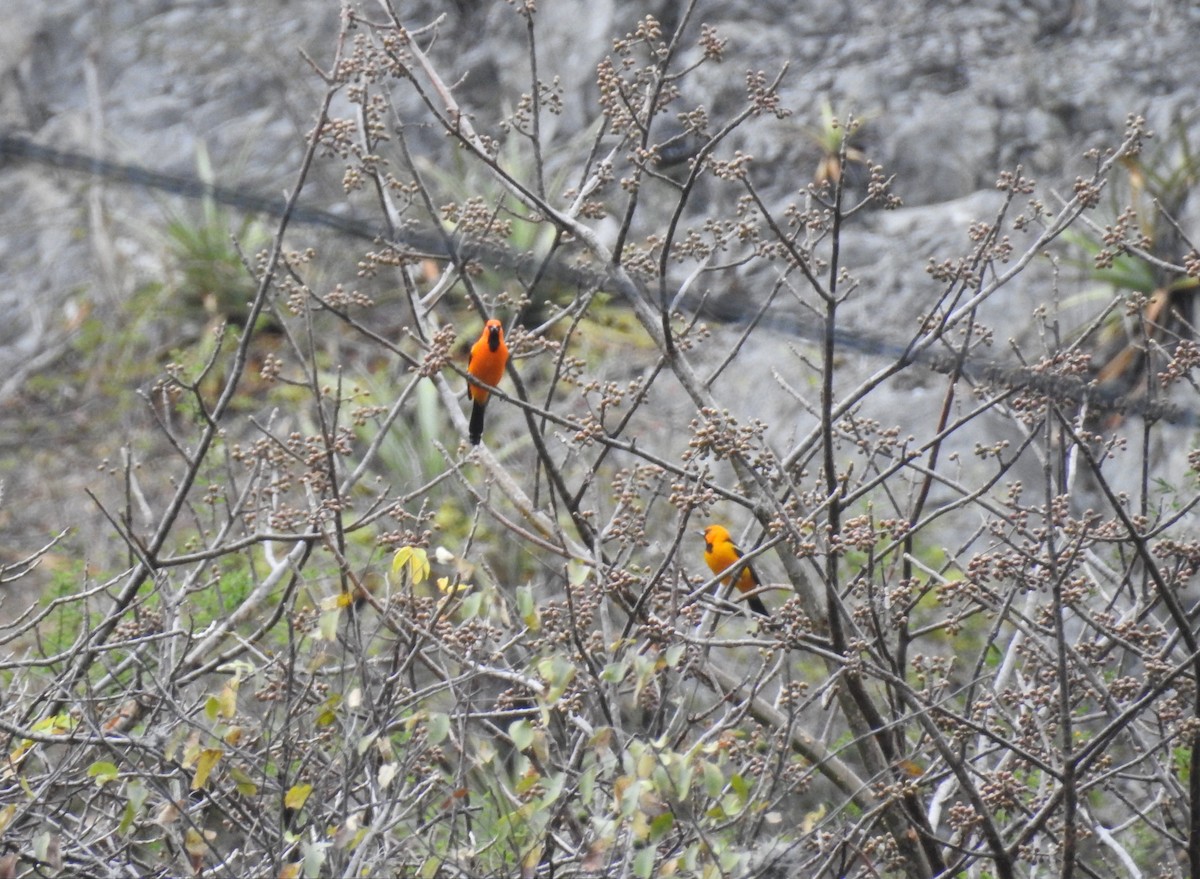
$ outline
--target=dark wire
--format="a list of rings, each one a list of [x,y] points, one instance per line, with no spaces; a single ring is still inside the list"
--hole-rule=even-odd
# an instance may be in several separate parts
[[[355,238],[406,248],[418,259],[423,256],[463,264],[474,261],[523,274],[590,289],[604,289],[608,273],[553,260],[547,266],[535,256],[505,247],[412,227],[395,230],[390,234],[380,225],[325,210],[297,205],[292,214],[292,222],[324,227]],[[279,216],[285,208],[285,200],[210,183],[193,176],[169,174],[80,153],[44,146],[18,135],[0,134],[0,157],[24,160],[197,199],[207,199],[252,213]],[[969,360],[961,373],[974,382],[1036,393],[1056,402],[1087,406],[1092,410],[1140,417],[1148,421],[1191,427],[1200,423],[1197,413],[1162,399],[1126,399],[1121,391],[1099,387],[1085,378],[1038,371],[1026,366]],[[894,358],[948,374],[956,368],[957,354],[925,351],[913,356],[909,343],[899,343],[855,331],[839,330],[834,335],[839,346],[873,357]],[[800,321],[777,317],[768,322],[772,330],[816,341],[823,337],[823,327],[818,320]],[[698,309],[707,317],[731,324],[746,320],[745,315],[689,294],[680,305]]]

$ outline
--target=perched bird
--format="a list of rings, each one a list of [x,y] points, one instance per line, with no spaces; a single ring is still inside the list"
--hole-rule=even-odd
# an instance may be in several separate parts
[[[744,554],[733,542],[728,530],[720,525],[712,524],[699,533],[705,540],[704,560],[715,576],[736,565]],[[735,585],[740,592],[748,593],[761,586],[761,582],[751,566],[747,564],[742,566]],[[758,595],[751,595],[748,600],[749,607],[756,613],[764,617],[769,616],[768,611]],[[723,585],[729,585],[730,577],[726,576],[721,581]]]
[[[479,338],[471,348],[467,369],[469,374],[483,384],[495,387],[503,377],[509,354],[504,341],[502,323],[494,318],[487,321]],[[473,403],[469,426],[469,439],[471,444],[476,445],[481,441],[485,408],[490,395],[489,391],[474,384],[468,384],[468,396]]]

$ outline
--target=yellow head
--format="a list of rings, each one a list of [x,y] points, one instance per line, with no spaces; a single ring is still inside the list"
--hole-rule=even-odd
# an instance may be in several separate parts
[[[731,539],[729,531],[723,525],[713,524],[706,527],[701,533],[705,540],[706,545],[710,547],[719,544],[729,542]]]

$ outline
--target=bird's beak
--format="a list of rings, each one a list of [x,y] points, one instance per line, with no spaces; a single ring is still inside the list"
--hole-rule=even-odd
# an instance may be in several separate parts
[[[693,531],[695,535],[703,537],[705,536],[705,531],[701,529]]]

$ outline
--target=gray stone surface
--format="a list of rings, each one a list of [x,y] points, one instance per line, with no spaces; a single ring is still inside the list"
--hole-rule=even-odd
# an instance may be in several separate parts
[[[801,3],[704,0],[692,22],[714,24],[729,41],[725,64],[703,69],[685,85],[685,101],[702,101],[715,114],[732,110],[743,100],[745,70],[790,68],[782,93],[797,113],[788,120],[755,119],[727,144],[754,154],[759,185],[780,204],[794,198],[810,177],[818,154],[805,135],[822,100],[867,119],[865,147],[895,175],[906,206],[895,213],[869,215],[846,231],[845,257],[863,287],[845,314],[864,328],[908,329],[936,289],[924,272],[925,261],[966,251],[965,222],[991,217],[998,199],[992,185],[998,171],[1021,162],[1046,192],[1086,172],[1083,149],[1118,142],[1127,113],[1143,113],[1160,132],[1178,121],[1194,136],[1195,83],[1200,82],[1200,7],[1189,3],[1044,0],[993,4],[877,0]],[[167,0],[63,0],[56,5],[0,0],[0,126],[50,145],[178,173],[192,173],[202,144],[221,183],[276,195],[290,183],[322,88],[300,52],[327,63],[338,24],[338,6],[330,0],[229,0],[225,2],[171,2]],[[0,164],[0,197],[5,205],[0,249],[0,405],[13,400],[23,381],[69,339],[80,307],[102,307],[154,274],[162,256],[163,202],[136,190],[24,163]],[[446,15],[431,54],[481,124],[487,127],[512,106],[527,80],[523,25],[506,3],[405,3],[414,25]],[[538,34],[543,79],[561,75],[567,111],[546,133],[555,144],[580,139],[596,115],[595,63],[648,10],[668,20],[678,6],[623,0],[542,0]],[[1032,305],[1046,295],[1046,271],[1026,274],[988,313],[1001,340],[1027,331]],[[330,209],[345,209],[346,201],[328,167],[307,197]],[[446,140],[435,132],[417,131],[416,143],[435,165]],[[897,417],[912,414],[912,386],[894,392]],[[872,367],[851,357],[851,375]],[[796,411],[780,411],[781,424],[794,423]]]

